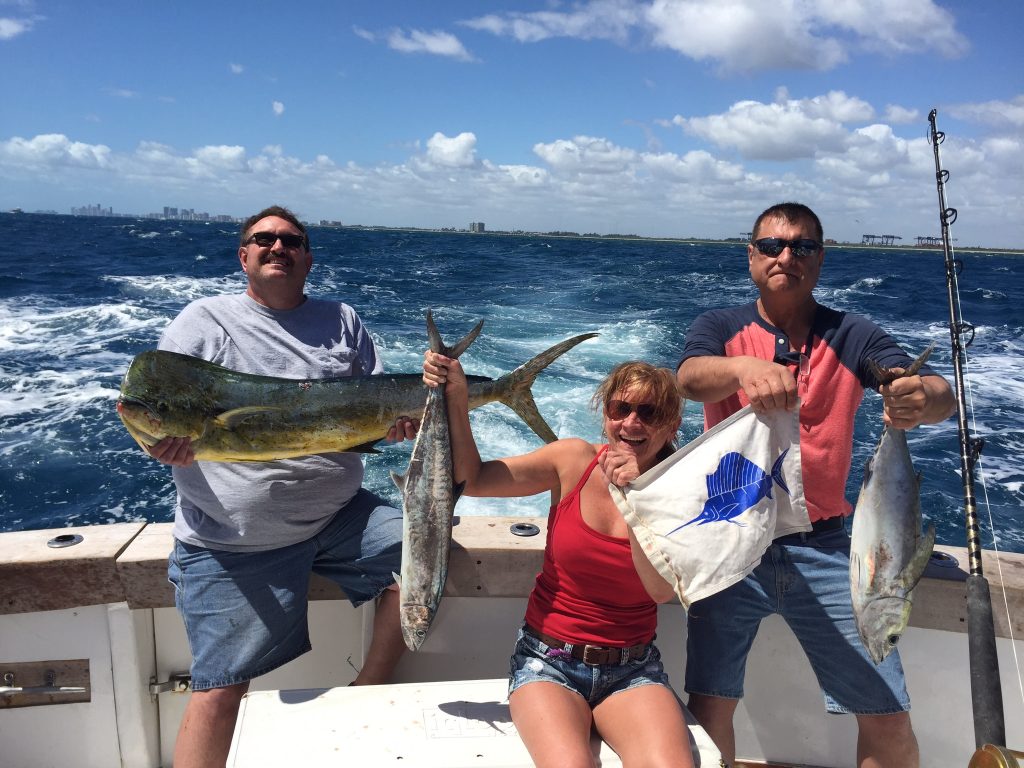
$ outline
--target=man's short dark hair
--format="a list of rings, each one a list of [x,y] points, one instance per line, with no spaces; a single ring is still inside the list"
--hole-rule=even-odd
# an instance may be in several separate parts
[[[247,218],[242,225],[240,235],[240,244],[244,246],[249,236],[251,228],[259,221],[266,217],[273,216],[284,219],[295,226],[303,234],[305,251],[309,251],[309,239],[307,230],[295,214],[285,207],[277,205],[273,205]]]
[[[823,242],[823,229],[819,218],[808,206],[793,202],[785,202],[771,206],[760,214],[754,224],[752,232],[752,240],[757,239],[762,222],[767,219],[782,219],[791,224],[802,222],[810,222],[813,226],[816,238],[819,242]]]

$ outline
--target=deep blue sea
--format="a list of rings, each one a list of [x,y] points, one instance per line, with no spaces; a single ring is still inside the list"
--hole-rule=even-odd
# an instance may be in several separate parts
[[[174,494],[168,469],[143,455],[120,423],[114,408],[121,379],[133,355],[155,346],[162,329],[188,301],[204,296],[243,291],[235,225],[49,215],[1,214],[0,262],[7,276],[0,284],[0,532],[139,520],[170,521]],[[373,333],[389,372],[419,372],[426,341],[423,316],[430,307],[446,340],[455,340],[484,318],[484,332],[462,358],[467,371],[496,378],[556,342],[582,332],[597,331],[601,337],[575,348],[542,373],[534,388],[538,406],[557,434],[599,440],[600,422],[588,405],[594,387],[615,362],[636,358],[675,368],[689,322],[702,310],[754,299],[742,244],[556,238],[536,236],[314,228],[310,229],[315,261],[307,292],[353,304]],[[1024,365],[1024,260],[1021,256],[965,253],[959,281],[963,318],[977,327],[966,370],[972,431],[986,440],[976,487],[987,548],[996,536],[1000,549],[1024,553]],[[829,248],[817,295],[821,303],[870,316],[915,354],[936,342],[931,364],[952,377],[945,270],[941,251]],[[956,420],[910,432],[911,450],[922,479],[922,506],[941,543],[964,546],[963,499]],[[474,412],[473,422],[484,457],[526,452],[539,441],[511,411],[494,403]],[[853,501],[881,426],[881,399],[869,392],[859,413],[854,464],[847,491]],[[412,443],[388,445],[366,459],[368,488],[398,501],[388,471],[405,469]],[[460,500],[458,514],[545,515],[546,496],[520,500]],[[701,430],[700,404],[687,403],[681,441],[693,439]]]

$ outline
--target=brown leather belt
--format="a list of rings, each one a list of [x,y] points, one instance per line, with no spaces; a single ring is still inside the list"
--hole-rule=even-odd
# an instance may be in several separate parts
[[[640,644],[628,647],[614,647],[579,644],[572,644],[542,633],[528,625],[524,625],[524,632],[539,640],[553,649],[564,651],[572,657],[589,665],[622,665],[643,658],[649,650],[650,643]]]
[[[833,532],[844,529],[846,517],[842,515],[818,520],[812,523],[812,530],[808,532],[800,532],[780,537],[774,540],[774,543],[789,544],[799,543],[805,544],[809,538],[817,534]]]

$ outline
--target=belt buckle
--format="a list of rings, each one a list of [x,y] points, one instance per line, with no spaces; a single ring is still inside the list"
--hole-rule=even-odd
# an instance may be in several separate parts
[[[600,646],[584,645],[581,660],[586,664],[593,666],[600,665],[606,663],[604,654],[606,649]],[[595,658],[599,656],[601,658]]]

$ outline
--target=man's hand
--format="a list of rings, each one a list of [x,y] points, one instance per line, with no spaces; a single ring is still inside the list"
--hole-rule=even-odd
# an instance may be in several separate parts
[[[399,416],[395,423],[388,431],[385,440],[389,442],[400,442],[406,440],[414,440],[418,432],[420,424],[419,420],[404,416]]]
[[[786,366],[753,357],[743,357],[743,367],[739,372],[740,388],[750,402],[755,412],[762,413],[778,409],[793,410],[798,405],[798,386],[793,374]]]
[[[147,449],[148,454],[161,463],[172,466],[186,467],[192,464],[195,459],[190,437],[167,437]]]
[[[922,377],[917,376],[894,379],[890,384],[883,385],[878,389],[883,399],[883,417],[884,423],[895,428],[906,430],[917,426],[923,422],[929,401],[928,395]]]

